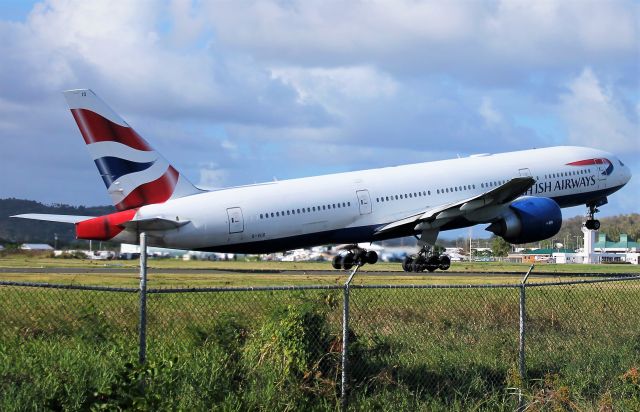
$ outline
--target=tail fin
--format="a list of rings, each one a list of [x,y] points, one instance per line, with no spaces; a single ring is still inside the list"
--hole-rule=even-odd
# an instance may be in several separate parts
[[[201,192],[172,166],[90,89],[78,89],[63,92],[69,107],[115,206],[119,211],[137,208],[144,205],[164,202],[170,199],[187,196]]]

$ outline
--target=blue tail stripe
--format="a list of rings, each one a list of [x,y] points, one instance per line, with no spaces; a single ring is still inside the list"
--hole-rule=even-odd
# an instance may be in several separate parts
[[[132,173],[145,170],[152,166],[155,162],[140,163],[127,160],[116,157],[112,157],[108,156],[97,159],[94,161],[107,188],[109,188],[113,182],[122,176]]]

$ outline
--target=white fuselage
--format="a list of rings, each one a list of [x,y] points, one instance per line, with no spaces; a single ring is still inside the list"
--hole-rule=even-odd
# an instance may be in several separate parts
[[[373,241],[376,228],[430,208],[447,204],[487,192],[517,176],[532,176],[537,182],[525,195],[553,198],[562,207],[584,204],[603,198],[625,185],[630,177],[629,169],[610,153],[582,147],[554,147],[548,148],[479,156],[280,181],[208,192],[141,207],[136,214],[136,219],[159,217],[189,222],[173,230],[148,233],[150,244],[174,248],[245,253],[269,252],[328,243],[352,243]],[[445,230],[489,222],[497,216],[483,212],[441,228]],[[606,157],[611,164],[567,165],[572,162]],[[136,243],[135,234],[123,231],[114,240]]]

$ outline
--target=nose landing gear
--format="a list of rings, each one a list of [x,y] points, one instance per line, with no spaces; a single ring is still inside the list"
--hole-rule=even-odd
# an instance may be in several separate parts
[[[599,210],[597,208],[598,204],[594,203],[593,203],[586,205],[588,206],[587,219],[585,223],[585,227],[590,230],[599,230],[600,226],[600,221],[594,218],[595,212],[596,214]]]

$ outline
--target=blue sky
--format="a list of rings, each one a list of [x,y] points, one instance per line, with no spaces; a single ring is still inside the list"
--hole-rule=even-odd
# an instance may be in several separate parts
[[[192,181],[208,188],[470,155],[564,144],[598,147],[619,155],[635,174],[629,185],[611,198],[602,215],[640,211],[640,8],[635,1],[375,1],[371,2],[303,1],[154,1],[130,2],[53,0],[42,2],[4,1],[0,7],[0,134],[0,197],[21,197],[51,203],[106,204],[110,202],[60,92],[70,88],[92,88]],[[563,212],[566,217],[582,213],[581,207]]]

